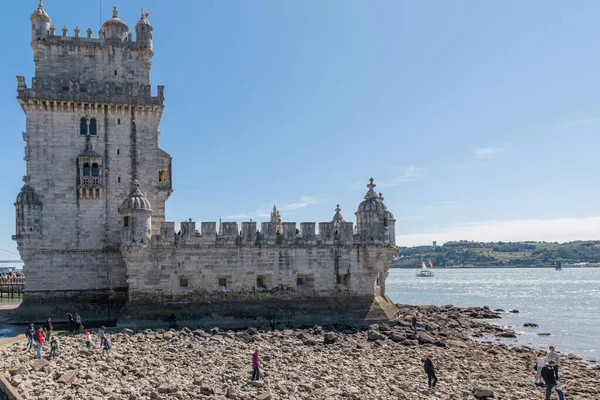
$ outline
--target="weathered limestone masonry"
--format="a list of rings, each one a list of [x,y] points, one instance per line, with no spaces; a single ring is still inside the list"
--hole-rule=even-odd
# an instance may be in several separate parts
[[[261,323],[288,323],[293,325],[342,322],[359,323],[390,318],[397,310],[385,294],[385,282],[395,246],[395,221],[371,179],[365,199],[358,207],[356,225],[343,219],[339,205],[331,222],[311,223],[282,222],[275,207],[270,221],[257,228],[256,222],[220,222],[182,222],[178,233],[173,222],[165,222],[165,203],[172,191],[171,156],[158,147],[158,129],[163,109],[163,87],[159,85],[156,96],[150,95],[149,74],[153,55],[152,28],[144,11],[135,28],[136,41],[114,7],[113,18],[104,23],[96,39],[89,28],[84,38],[77,27],[72,38],[65,26],[58,37],[41,2],[31,17],[35,72],[31,88],[18,76],[18,99],[27,117],[25,156],[28,165],[24,184],[15,204],[17,214],[15,239],[24,262],[27,279],[20,319],[41,318],[72,308],[88,319],[118,319],[120,324],[159,325],[169,319],[186,320],[187,326],[202,325],[240,326]]]

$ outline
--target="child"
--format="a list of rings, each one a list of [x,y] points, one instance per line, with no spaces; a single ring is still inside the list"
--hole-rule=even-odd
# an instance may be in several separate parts
[[[86,330],[85,333],[85,338],[87,349],[90,349],[91,347],[91,336],[90,332]]]
[[[51,339],[50,346],[50,350],[49,359],[51,359],[56,357],[56,352],[58,348],[58,342],[55,337],[52,337]]]
[[[538,386],[544,386],[544,382],[541,375],[542,370],[546,364],[546,356],[545,352],[539,352],[538,355],[536,363],[537,371],[535,378],[535,385]]]
[[[251,380],[253,381],[255,380],[259,380],[260,378],[259,366],[260,364],[258,352],[258,350],[255,350],[254,354],[252,356],[252,362],[253,372]]]
[[[105,354],[108,356],[108,354],[112,346],[106,335],[105,334],[104,341],[104,345],[102,353],[103,358]]]

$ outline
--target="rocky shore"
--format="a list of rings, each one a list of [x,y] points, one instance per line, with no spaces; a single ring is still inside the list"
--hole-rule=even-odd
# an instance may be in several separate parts
[[[23,340],[0,349],[0,371],[24,399],[128,399],[357,399],[507,399],[530,400],[543,398],[543,390],[533,385],[536,349],[508,346],[502,343],[473,341],[478,337],[512,337],[512,332],[488,322],[489,318],[499,318],[500,314],[485,308],[425,307],[402,306],[398,320],[359,329],[341,326],[275,330],[265,326],[239,331],[222,331],[217,328],[202,330],[148,330],[137,333],[127,329],[109,334],[113,347],[107,357],[102,358],[97,336],[93,337],[94,349],[87,350],[82,336],[61,336],[58,357],[52,360],[34,360],[34,351],[27,351]],[[568,400],[600,399],[600,368],[591,368],[577,355],[562,354],[561,378]],[[428,395],[422,360],[427,354],[432,354],[439,380],[437,394]],[[259,349],[262,364],[260,381],[251,382],[251,353]],[[409,325],[413,311],[419,312],[419,332],[415,337]]]

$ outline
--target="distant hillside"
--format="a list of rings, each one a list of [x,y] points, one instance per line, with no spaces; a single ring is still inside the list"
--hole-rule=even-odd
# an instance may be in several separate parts
[[[399,254],[390,267],[401,268],[415,268],[420,265],[421,253],[425,261],[431,260],[435,267],[446,267],[460,265],[487,266],[555,266],[559,260],[562,264],[583,262],[600,263],[600,241],[578,241],[566,243],[530,242],[499,242],[495,243],[469,242],[463,241],[459,242],[449,242],[441,246],[399,247]]]

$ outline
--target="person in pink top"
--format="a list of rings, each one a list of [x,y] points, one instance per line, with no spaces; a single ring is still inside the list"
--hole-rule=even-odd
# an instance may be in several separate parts
[[[37,341],[37,359],[41,359],[41,355],[42,349],[44,342],[44,336],[42,330],[42,328],[39,328],[36,333]]]
[[[252,356],[252,362],[253,372],[251,380],[253,381],[255,380],[259,380],[260,376],[259,367],[260,363],[259,359],[258,350],[256,350]]]
[[[85,333],[85,340],[87,348],[88,349],[90,349],[91,345],[91,336],[90,332],[86,330]]]

